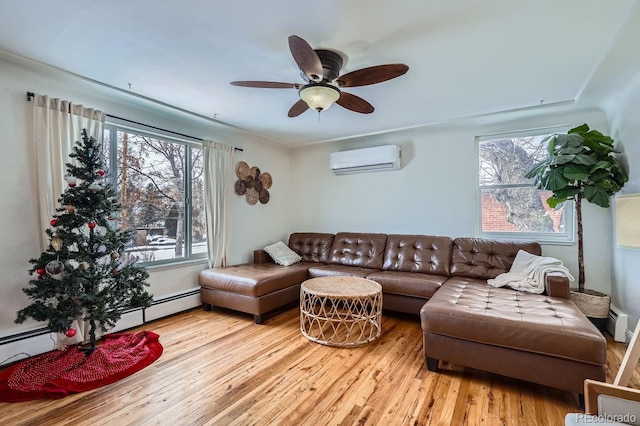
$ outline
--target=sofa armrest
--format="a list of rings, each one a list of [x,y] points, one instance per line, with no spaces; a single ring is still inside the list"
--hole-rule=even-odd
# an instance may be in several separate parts
[[[256,249],[258,250],[254,250],[254,259],[253,263],[257,264],[262,263],[275,263],[271,257],[267,253],[267,252],[262,249]]]
[[[545,291],[546,295],[553,297],[558,297],[568,299],[570,298],[570,294],[569,279],[564,274],[557,272],[552,272],[545,275]]]

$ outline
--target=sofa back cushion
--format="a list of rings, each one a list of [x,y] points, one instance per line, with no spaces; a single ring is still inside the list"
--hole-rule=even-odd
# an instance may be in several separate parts
[[[333,243],[330,254],[328,263],[376,269],[382,269],[383,264],[384,252],[387,239],[387,234],[363,233],[343,233],[336,233]]]
[[[502,273],[508,272],[519,250],[523,250],[535,255],[541,255],[541,247],[537,242],[515,241],[500,241],[488,239],[474,238],[458,238],[453,241],[453,248],[451,264],[451,276],[460,276],[481,279],[491,279]]]
[[[418,235],[404,235],[392,234],[388,235],[384,258],[383,270],[393,271],[414,272],[449,276],[450,272],[450,262],[453,244],[453,240],[449,237]]]
[[[291,233],[289,240],[289,247],[301,256],[303,262],[327,263],[335,235],[326,233]]]

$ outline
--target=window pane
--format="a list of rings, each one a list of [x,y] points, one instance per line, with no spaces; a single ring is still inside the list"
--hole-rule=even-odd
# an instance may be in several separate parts
[[[184,212],[184,183],[185,145],[134,134],[118,130],[117,135],[118,165],[117,188],[119,192],[122,209],[120,217],[120,228],[135,230],[135,234],[132,244],[128,251],[142,262],[148,262],[178,258],[185,256],[184,243],[185,217]]]
[[[545,139],[549,136],[547,135],[504,138],[481,141],[479,147],[479,177],[481,186],[522,184],[531,183],[524,176],[532,167],[536,163],[540,161],[547,156]]]
[[[552,195],[551,191],[543,191],[532,188],[503,188],[499,189],[481,189],[481,198],[482,232],[519,232],[542,233],[554,233],[561,234],[566,232],[563,217],[564,206],[556,211],[547,205],[546,200]]]
[[[102,158],[101,158],[104,171],[108,171],[110,167],[110,163],[111,135],[111,131],[108,129],[103,129],[103,137],[101,149],[102,154]]]
[[[191,207],[192,223],[192,254],[203,253],[207,253],[205,212],[203,164],[203,149],[191,148],[192,162],[191,172],[192,196],[192,203]]]

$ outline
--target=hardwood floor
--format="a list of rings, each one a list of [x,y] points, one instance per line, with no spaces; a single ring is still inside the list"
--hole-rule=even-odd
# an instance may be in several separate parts
[[[565,413],[579,411],[577,395],[441,362],[439,374],[427,371],[422,353],[422,336],[418,317],[384,312],[383,333],[378,340],[360,348],[346,349],[332,348],[310,342],[299,333],[299,309],[293,308],[266,320],[264,325],[254,325],[251,316],[215,309],[211,312],[193,310],[140,327],[159,334],[165,352],[154,364],[127,378],[106,387],[56,400],[43,400],[19,403],[0,403],[0,424],[7,425],[371,425],[563,425]],[[627,347],[608,338],[607,369],[608,381],[612,381]],[[639,388],[640,373],[637,369],[631,381],[631,387]]]

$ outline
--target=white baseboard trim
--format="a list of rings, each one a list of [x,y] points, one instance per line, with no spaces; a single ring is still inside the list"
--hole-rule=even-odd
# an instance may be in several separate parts
[[[183,311],[203,305],[200,298],[200,288],[198,288],[183,292],[177,295],[168,296],[153,302],[152,306],[144,310],[144,321],[145,323]]]
[[[144,309],[137,309],[124,312],[115,327],[111,329],[109,333],[117,332],[136,327],[157,319],[197,307],[201,305],[200,294],[200,287],[190,289],[165,296],[153,301],[151,307]],[[55,334],[44,328],[41,328],[0,338],[0,367],[29,357],[54,350],[56,341]]]
[[[109,330],[109,333],[117,332],[135,327],[144,324],[144,320],[143,309],[137,309],[123,313],[120,319],[113,328]]]
[[[633,330],[631,330],[627,329],[625,333],[627,343],[628,342],[630,342],[633,336]]]
[[[55,349],[56,341],[55,333],[50,332],[45,329],[38,329],[30,332],[22,333],[4,338],[2,343],[0,343],[0,366],[18,361],[36,355],[50,351]]]

